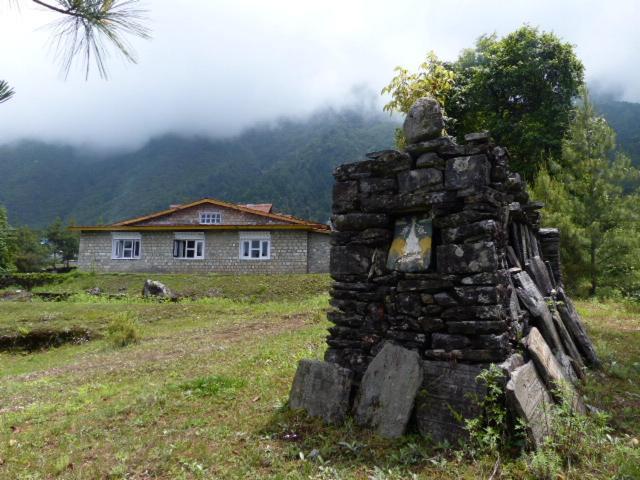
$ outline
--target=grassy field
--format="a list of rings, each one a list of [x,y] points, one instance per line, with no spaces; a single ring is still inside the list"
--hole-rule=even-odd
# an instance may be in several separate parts
[[[82,478],[145,479],[239,478],[318,479],[491,478],[536,478],[527,455],[497,458],[497,454],[458,453],[431,445],[413,434],[397,441],[385,441],[349,423],[339,428],[327,426],[284,408],[298,359],[323,357],[329,280],[326,276],[233,277],[229,276],[154,276],[188,299],[173,303],[146,301],[139,294],[145,275],[73,275],[63,283],[39,290],[75,293],[67,302],[45,302],[40,300],[0,302],[0,335],[28,335],[35,331],[55,331],[81,327],[91,330],[93,340],[33,351],[17,350],[0,352],[0,479]],[[585,392],[589,403],[608,412],[613,431],[600,452],[568,469],[561,478],[638,478],[632,464],[640,432],[640,309],[632,305],[578,302],[605,365],[603,371],[590,373]],[[132,326],[139,341],[124,347],[115,346],[112,326],[119,323]],[[123,299],[97,298],[82,292],[96,286],[108,293],[126,293]],[[629,450],[612,448],[623,443]]]

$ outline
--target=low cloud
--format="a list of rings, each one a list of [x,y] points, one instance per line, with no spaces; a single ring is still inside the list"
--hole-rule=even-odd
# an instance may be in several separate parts
[[[461,49],[470,46],[480,34],[494,32],[503,35],[526,23],[554,32],[575,46],[586,66],[588,80],[600,89],[627,101],[640,101],[640,71],[637,62],[639,4],[632,0],[609,2],[604,8],[602,2],[574,0],[563,2],[545,0],[533,2],[467,1],[341,1],[310,2],[278,1],[266,2],[193,0],[189,2],[157,0],[146,2],[153,35],[152,41],[133,40],[139,59],[139,65],[124,64],[117,56],[109,59],[111,80],[105,81],[93,76],[86,82],[80,71],[72,71],[66,82],[61,75],[50,47],[50,32],[38,28],[52,20],[51,15],[25,1],[21,11],[4,9],[0,13],[0,42],[6,46],[0,52],[1,78],[8,80],[16,90],[16,98],[0,106],[0,144],[24,137],[116,148],[138,146],[151,136],[169,131],[188,134],[231,135],[252,124],[280,117],[305,115],[323,106],[362,102],[369,108],[380,110],[384,100],[376,94],[389,81],[397,64],[415,67],[429,50],[435,50],[443,58],[454,59]]]

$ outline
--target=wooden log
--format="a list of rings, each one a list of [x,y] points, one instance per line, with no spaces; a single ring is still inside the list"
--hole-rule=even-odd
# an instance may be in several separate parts
[[[561,286],[558,290],[557,300],[558,298],[557,308],[563,323],[573,339],[575,344],[584,358],[585,363],[595,368],[599,368],[601,364],[594,347],[579,316],[573,304]]]

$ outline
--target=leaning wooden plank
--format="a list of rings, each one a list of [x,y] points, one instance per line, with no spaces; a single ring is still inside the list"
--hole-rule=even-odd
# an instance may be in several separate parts
[[[558,288],[557,303],[557,308],[563,322],[587,364],[594,367],[599,368],[601,364],[594,347],[578,314],[571,301],[565,293],[563,287]]]
[[[535,319],[545,339],[546,339],[554,353],[560,352],[564,352],[562,342],[554,324],[551,312],[544,298],[529,275],[525,272],[514,273],[514,279],[516,283],[516,289],[518,297],[525,307]]]
[[[551,426],[550,411],[553,401],[543,382],[537,373],[534,362],[530,361],[513,371],[506,386],[507,403],[514,413],[526,421],[528,432],[536,448],[540,447],[551,432]]]
[[[586,408],[579,394],[565,374],[561,365],[554,355],[537,328],[533,327],[529,333],[522,341],[537,367],[540,374],[548,388],[552,392],[554,396],[566,395],[569,402],[574,410],[580,413],[586,413]]]

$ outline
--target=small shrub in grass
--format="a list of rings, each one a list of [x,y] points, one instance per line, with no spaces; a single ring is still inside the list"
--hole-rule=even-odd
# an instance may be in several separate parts
[[[135,319],[129,313],[124,313],[115,318],[109,325],[107,331],[107,337],[110,343],[115,347],[124,347],[131,344],[138,343],[140,339],[140,335],[139,328]]]
[[[212,397],[221,396],[229,398],[233,397],[238,389],[243,388],[246,382],[241,379],[219,375],[198,378],[181,384],[177,387],[184,392],[186,396],[205,397]]]
[[[567,388],[561,388],[556,392],[561,402],[550,409],[549,416],[552,433],[538,450],[529,454],[527,463],[529,469],[537,479],[553,480],[595,465],[610,478],[619,480],[635,478],[638,469],[633,465],[640,465],[640,449],[630,447],[623,439],[612,436],[611,429],[607,424],[608,416],[603,413],[588,415],[578,413],[572,409],[572,394]],[[635,467],[635,473],[630,476],[628,472],[633,471]]]

